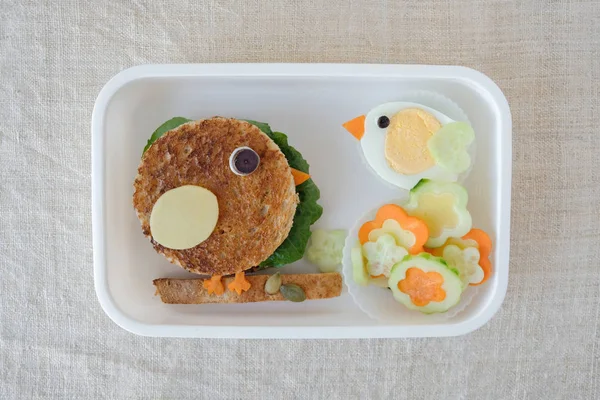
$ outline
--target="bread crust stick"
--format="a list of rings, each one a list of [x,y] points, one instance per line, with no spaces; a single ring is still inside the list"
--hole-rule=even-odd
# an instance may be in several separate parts
[[[164,278],[156,279],[152,282],[156,288],[156,295],[159,295],[163,303],[172,304],[194,304],[217,303],[242,303],[272,301],[282,301],[286,299],[279,293],[271,296],[265,292],[264,287],[269,275],[253,275],[245,277],[251,284],[251,288],[241,294],[226,289],[222,295],[209,294],[203,285],[204,279],[192,279]],[[342,289],[342,276],[338,273],[321,273],[319,274],[293,274],[281,275],[283,285],[291,283],[298,285],[304,290],[307,300],[334,298],[340,296]],[[234,277],[227,277],[222,279],[225,289],[233,281]]]

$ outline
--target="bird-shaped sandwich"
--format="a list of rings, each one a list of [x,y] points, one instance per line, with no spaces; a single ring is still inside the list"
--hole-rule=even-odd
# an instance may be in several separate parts
[[[409,190],[415,186],[421,179],[429,179],[447,182],[455,182],[469,170],[472,161],[470,156],[475,137],[472,127],[467,122],[457,122],[440,112],[420,104],[405,102],[392,102],[378,105],[370,111],[343,124],[346,129],[359,141],[367,163],[382,179],[398,187]]]
[[[266,277],[246,277],[244,272],[252,268],[279,267],[296,261],[302,257],[310,235],[310,227],[323,213],[318,203],[319,191],[308,173],[308,164],[297,150],[289,145],[284,133],[272,132],[268,124],[217,117],[196,121],[178,117],[164,123],[153,135],[144,151],[134,184],[133,203],[143,231],[158,252],[174,263],[193,273],[207,275],[211,278],[189,283],[177,280],[158,280],[155,284],[162,298],[181,303],[272,301],[284,299],[285,295],[264,292]],[[341,291],[341,275],[332,273],[316,277],[288,275],[282,277],[282,282],[304,287],[302,296],[312,299],[338,296]]]

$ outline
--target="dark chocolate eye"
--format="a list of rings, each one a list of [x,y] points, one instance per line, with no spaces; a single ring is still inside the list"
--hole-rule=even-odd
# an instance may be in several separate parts
[[[233,151],[230,157],[229,161],[230,167],[233,172],[238,175],[245,176],[250,174],[255,171],[258,167],[260,163],[260,158],[255,151],[248,147],[239,147]]]
[[[388,117],[386,116],[380,116],[377,122],[378,127],[383,129],[388,127],[390,123],[390,121]]]

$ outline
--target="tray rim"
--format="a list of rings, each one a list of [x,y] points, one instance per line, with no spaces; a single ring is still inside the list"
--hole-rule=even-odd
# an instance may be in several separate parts
[[[507,290],[509,269],[512,161],[512,121],[508,102],[501,90],[489,77],[478,71],[464,66],[385,64],[289,64],[281,63],[249,64],[214,64],[151,64],[134,66],[119,72],[104,85],[95,102],[91,118],[92,218],[94,281],[95,292],[102,308],[112,321],[127,331],[143,336],[160,337],[175,337],[253,339],[261,338],[280,339],[320,338],[325,339],[366,338],[427,337],[459,336],[474,331],[488,322],[502,306]],[[501,145],[499,183],[502,223],[499,227],[496,248],[505,248],[506,272],[498,275],[498,284],[496,293],[486,308],[468,320],[439,329],[439,325],[420,325],[418,330],[411,326],[384,325],[370,326],[243,326],[215,325],[144,324],[122,312],[109,293],[106,272],[106,255],[104,198],[105,194],[104,147],[103,137],[106,107],[117,92],[131,82],[146,78],[177,77],[198,77],[315,77],[332,78],[336,77],[385,78],[435,78],[467,81],[490,96],[500,118]],[[430,331],[431,335],[422,335],[423,331]]]

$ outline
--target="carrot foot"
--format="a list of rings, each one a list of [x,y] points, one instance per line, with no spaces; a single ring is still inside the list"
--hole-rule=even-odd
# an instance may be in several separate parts
[[[235,274],[235,278],[228,286],[229,290],[237,292],[238,295],[241,295],[243,291],[246,291],[250,289],[251,285],[249,281],[245,278],[245,274],[242,270],[242,272],[238,272]]]
[[[209,278],[211,279],[204,280],[203,285],[203,287],[208,290],[206,291],[210,294],[221,295],[224,293],[225,289],[223,284],[221,280],[222,276],[216,275]]]

